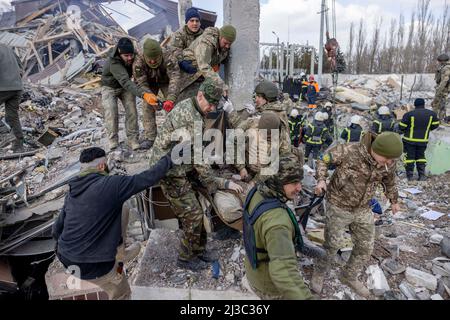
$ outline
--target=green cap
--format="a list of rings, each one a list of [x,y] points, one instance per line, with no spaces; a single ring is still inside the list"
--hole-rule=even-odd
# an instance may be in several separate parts
[[[224,25],[220,30],[220,36],[231,42],[234,42],[236,38],[236,29],[231,25]]]
[[[203,92],[204,95],[207,101],[211,104],[218,105],[219,102],[222,97],[223,93],[223,86],[212,78],[206,78],[199,88],[199,91]]]
[[[402,140],[399,134],[392,132],[383,132],[382,134],[378,135],[372,144],[372,150],[377,154],[385,157],[391,159],[398,158],[402,155],[403,151],[403,145]]]
[[[155,40],[151,39],[147,39],[144,43],[144,54],[147,58],[151,59],[155,59],[161,56],[162,56],[162,50],[160,44]]]

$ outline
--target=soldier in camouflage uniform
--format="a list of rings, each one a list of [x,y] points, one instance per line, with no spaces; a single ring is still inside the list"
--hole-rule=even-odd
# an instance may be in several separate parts
[[[370,293],[357,277],[364,264],[368,262],[373,249],[375,232],[373,216],[369,204],[379,184],[384,185],[385,195],[390,201],[393,215],[399,210],[398,197],[398,191],[396,185],[396,159],[400,157],[403,151],[403,146],[401,138],[397,133],[386,132],[376,136],[372,133],[366,133],[362,138],[360,143],[348,144],[341,144],[329,149],[322,159],[317,161],[316,177],[318,182],[316,189],[316,195],[326,191],[326,219],[324,248],[327,252],[327,258],[319,260],[315,268],[311,282],[311,287],[315,292],[320,293],[323,285],[324,277],[344,239],[345,231],[349,226],[354,246],[349,260],[343,269],[339,280],[351,287],[361,296],[368,297]],[[337,166],[327,188],[326,179],[329,165]]]
[[[172,168],[161,182],[162,190],[175,213],[182,227],[182,234],[178,259],[178,266],[195,270],[203,269],[207,267],[206,261],[211,261],[211,256],[205,253],[206,239],[206,233],[203,223],[203,213],[202,208],[193,190],[191,176],[196,173],[201,183],[208,188],[208,192],[212,193],[218,189],[229,189],[238,192],[242,192],[242,188],[234,182],[215,176],[208,164],[204,163],[184,164]],[[200,88],[196,97],[190,98],[178,103],[168,115],[158,134],[153,147],[150,152],[150,166],[154,165],[160,157],[168,152],[174,143],[173,138],[173,132],[183,130],[189,134],[190,143],[196,139],[202,139],[202,137],[194,137],[194,124],[200,122],[204,128],[204,120],[208,112],[214,111],[223,93],[223,87],[211,79],[206,79]],[[180,138],[176,135],[175,139]]]
[[[289,208],[285,205],[287,201],[292,200],[301,190],[301,181],[303,177],[303,170],[298,164],[298,158],[292,154],[281,154],[279,162],[279,170],[277,174],[258,184],[256,191],[250,199],[247,209],[250,216],[254,213],[257,205],[265,199],[275,198],[280,201],[280,207],[268,210],[261,215],[253,225],[254,235],[257,252],[256,257],[258,261],[257,267],[253,268],[247,253],[244,262],[247,278],[252,289],[260,298],[269,300],[282,299],[302,300],[313,299],[310,291],[304,282],[298,270],[296,251],[302,244],[300,231],[295,216]],[[244,242],[248,240],[244,233]]]
[[[147,39],[144,44],[143,49],[143,54],[137,56],[133,64],[133,76],[139,88],[155,95],[161,90],[165,98],[163,107],[166,112],[170,112],[173,108],[179,94],[180,80],[180,72],[178,64],[175,58],[165,48],[161,48],[160,44],[156,41],[152,39]],[[144,138],[141,148],[148,149],[152,146],[156,136],[157,129],[155,112],[158,105],[152,106],[144,102],[143,109],[143,116]]]
[[[184,60],[180,62],[180,67],[184,73],[182,82],[184,87],[180,99],[195,96],[202,81],[206,78],[211,78],[224,87],[224,90],[228,90],[218,73],[220,68],[220,64],[228,57],[230,48],[236,37],[236,29],[230,25],[226,25],[221,28],[212,27],[206,28],[202,35],[195,39],[188,48],[183,51]]]
[[[204,33],[201,28],[200,19],[200,14],[196,8],[190,8],[186,10],[185,17],[185,25],[175,32],[170,36],[170,40],[168,44],[168,48],[180,64],[183,59],[183,50],[189,47],[194,40]]]
[[[435,75],[436,86],[436,90],[435,97],[432,103],[432,107],[434,112],[438,115],[439,120],[443,122],[445,121],[448,96],[450,91],[450,57],[446,54],[440,54],[437,59],[440,64],[440,66]]]
[[[105,126],[107,130],[109,141],[109,148],[112,150],[118,147],[119,143],[119,136],[118,132],[119,126],[119,121],[118,100],[120,100],[125,110],[126,116],[125,124],[128,141],[132,150],[137,150],[140,146],[138,140],[139,131],[138,127],[136,103],[136,97],[143,98],[148,104],[155,104],[157,100],[155,95],[140,88],[131,80],[132,74],[132,65],[136,54],[134,46],[131,40],[127,38],[121,38],[116,47],[109,52],[108,57],[103,68],[102,79],[102,104],[105,115]]]

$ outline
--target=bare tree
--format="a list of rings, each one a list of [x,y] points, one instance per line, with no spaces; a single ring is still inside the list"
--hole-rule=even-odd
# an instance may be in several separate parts
[[[356,55],[355,59],[356,63],[356,73],[359,74],[361,73],[361,70],[363,62],[363,56],[364,50],[366,46],[366,32],[364,23],[362,17],[359,24],[359,26],[357,39],[356,46]]]
[[[426,56],[425,52],[428,40],[428,36],[433,28],[429,28],[433,25],[433,17],[430,11],[429,4],[430,6],[430,0],[418,0],[417,9],[417,33],[414,47],[415,57],[413,65],[415,65],[414,72],[423,73],[425,69]]]
[[[372,39],[372,43],[370,47],[369,66],[369,73],[373,73],[374,72],[375,62],[375,58],[379,49],[380,37],[380,30],[382,22],[382,17],[380,17],[375,23],[375,27],[373,33]]]
[[[352,60],[353,56],[354,38],[354,23],[352,22],[350,26],[350,30],[349,41],[347,56],[348,73],[353,73],[353,65]]]

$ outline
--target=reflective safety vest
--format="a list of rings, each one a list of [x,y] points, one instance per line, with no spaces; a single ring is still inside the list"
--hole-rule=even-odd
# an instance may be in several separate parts
[[[322,145],[327,139],[328,138],[324,136],[327,134],[328,130],[329,129],[324,126],[314,126],[313,124],[309,123],[307,129],[305,133],[305,141],[307,144]]]
[[[379,134],[386,131],[393,131],[395,120],[391,117],[386,117],[381,116],[380,118],[373,121],[372,130],[377,134]]]
[[[422,144],[428,143],[430,131],[436,129],[439,125],[439,119],[434,111],[423,108],[416,108],[416,109],[407,113],[403,116],[402,120],[399,125],[401,131],[404,133],[403,140],[407,142]]]

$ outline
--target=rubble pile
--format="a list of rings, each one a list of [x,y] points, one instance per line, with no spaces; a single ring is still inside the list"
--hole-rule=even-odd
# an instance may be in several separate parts
[[[23,12],[23,8],[16,6],[16,16],[25,15],[6,27],[0,29],[0,43],[14,47],[22,63],[24,72],[24,78],[31,82],[50,85],[59,85],[67,82],[76,84],[80,87],[90,86],[99,84],[100,78],[95,75],[101,68],[103,58],[110,48],[114,46],[121,37],[128,36],[103,8],[101,3],[92,3],[88,5],[81,2],[76,4],[68,5],[64,2],[56,2],[38,7],[38,11]],[[0,16],[0,20],[7,21]]]

